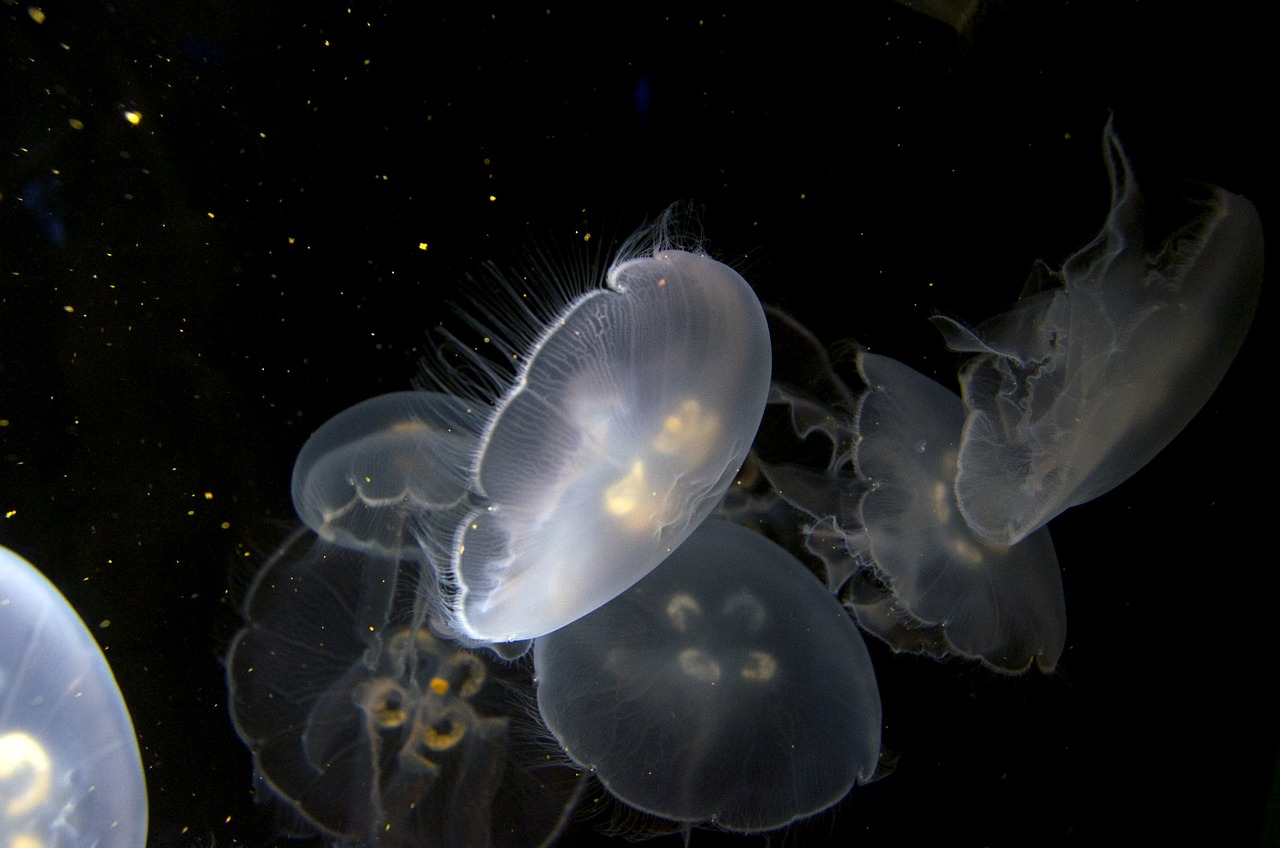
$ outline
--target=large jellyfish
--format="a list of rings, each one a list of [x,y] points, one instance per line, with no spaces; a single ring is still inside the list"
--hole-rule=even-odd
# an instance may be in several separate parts
[[[701,253],[672,249],[667,219],[632,239],[606,273],[606,287],[593,289],[542,315],[518,315],[529,344],[510,352],[521,364],[502,396],[479,399],[492,403],[470,470],[472,491],[481,499],[459,524],[442,575],[452,628],[472,639],[498,643],[533,638],[563,626],[607,602],[641,578],[687,538],[721,498],[749,450],[767,398],[770,369],[769,337],[762,309],[748,283],[732,269]],[[459,359],[428,375],[447,388],[457,367],[488,367],[484,357],[458,345]],[[564,281],[550,281],[553,290],[564,290]]]
[[[735,524],[709,518],[659,567],[616,599],[566,627],[535,640],[534,650],[539,710],[571,759],[591,769],[611,793],[633,808],[683,824],[709,822],[728,831],[753,832],[775,829],[830,807],[876,770],[880,745],[880,701],[874,673],[863,640],[846,611],[794,557],[762,536]]]
[[[0,546],[0,844],[7,846],[67,846],[71,848],[140,848],[146,843],[148,806],[140,758],[132,723],[110,668],[90,632],[56,588],[26,560]]]
[[[1262,237],[1260,219],[1251,201],[1214,186],[1195,186],[1182,197],[1150,214],[1110,123],[1104,134],[1105,157],[1112,184],[1111,211],[1096,239],[1070,257],[1059,273],[1037,266],[1013,309],[971,330],[948,318],[935,319],[952,350],[977,353],[960,372],[966,413],[955,485],[960,510],[970,527],[993,544],[1008,545],[1023,540],[1062,511],[1107,492],[1141,468],[1180,432],[1213,393],[1243,342],[1259,299],[1262,276]]]

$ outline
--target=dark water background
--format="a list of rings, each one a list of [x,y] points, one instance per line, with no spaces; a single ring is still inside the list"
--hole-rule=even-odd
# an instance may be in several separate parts
[[[0,4],[0,421],[0,541],[43,568],[83,616],[105,649],[135,719],[150,796],[153,846],[278,845],[274,816],[252,803],[251,760],[228,723],[222,660],[253,572],[293,525],[288,485],[293,456],[312,429],[355,400],[408,387],[427,336],[482,260],[514,263],[531,237],[564,246],[625,233],[681,198],[699,207],[710,253],[739,267],[765,301],[786,308],[828,342],[851,338],[951,384],[957,363],[924,319],[939,311],[976,322],[1009,305],[1036,257],[1056,264],[1097,232],[1109,202],[1099,138],[1110,111],[1143,186],[1192,176],[1253,198],[1268,228],[1274,194],[1274,42],[1253,3],[1041,2],[993,4],[965,35],[887,1],[832,14],[803,4],[752,12],[738,4],[538,5],[519,11],[473,3],[77,2],[40,5]],[[1249,339],[1216,394],[1181,436],[1131,481],[1050,525],[1065,577],[1068,643],[1057,674],[1004,679],[974,665],[897,657],[873,645],[895,773],[771,844],[1093,845],[1103,840],[1257,845],[1277,756],[1275,498],[1271,296],[1266,293]],[[692,844],[765,845],[766,838],[697,833]],[[597,844],[593,821],[579,821],[563,844]]]

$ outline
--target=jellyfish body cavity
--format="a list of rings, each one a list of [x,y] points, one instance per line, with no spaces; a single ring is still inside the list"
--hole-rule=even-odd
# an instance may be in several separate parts
[[[593,771],[607,789],[627,805],[666,819],[689,823],[710,822],[730,831],[753,832],[775,829],[834,805],[875,771],[880,745],[880,701],[867,648],[849,616],[813,575],[783,549],[748,529],[710,518],[668,559],[625,593],[583,618],[534,642],[538,705],[544,720],[571,758]]]
[[[967,412],[955,489],[965,521],[980,535],[995,544],[1010,545],[1028,536],[1064,510],[1105,493],[1140,469],[1180,432],[1213,393],[1244,340],[1259,298],[1262,278],[1262,233],[1258,212],[1249,200],[1214,186],[1198,186],[1172,201],[1150,202],[1139,189],[1126,156],[1109,123],[1103,139],[1112,186],[1111,211],[1096,239],[1069,258],[1059,273],[1038,266],[1013,309],[973,329],[946,318],[934,319],[952,350],[976,353],[959,374]]]
[[[141,848],[147,840],[147,801],[140,758],[132,723],[110,668],[89,631],[57,589],[26,560],[0,546],[0,844],[8,846],[101,846],[105,848]]]
[[[702,254],[660,248],[651,255],[618,261],[607,274],[608,286],[578,297],[546,326],[482,433],[471,482],[483,501],[458,524],[447,580],[455,629],[471,638],[497,642],[536,637],[569,623],[624,591],[676,548],[714,508],[748,452],[767,398],[770,368],[769,337],[761,306],[746,281],[729,267]]]

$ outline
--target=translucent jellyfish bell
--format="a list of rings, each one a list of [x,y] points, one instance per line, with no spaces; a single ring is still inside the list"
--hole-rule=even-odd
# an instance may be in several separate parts
[[[21,557],[0,546],[0,844],[7,846],[100,846],[104,848],[141,848],[147,840],[147,801],[140,758],[132,723],[108,664],[89,631],[55,587]]]
[[[960,372],[966,415],[955,490],[965,519],[980,536],[1004,546],[1024,539],[1062,511],[1103,494],[1136,472],[1176,436],[1213,393],[1245,338],[1261,292],[1263,241],[1258,212],[1248,200],[1213,186],[1205,186],[1150,215],[1127,159],[1109,123],[1104,134],[1106,160],[1112,183],[1112,206],[1099,236],[1067,260],[1060,274],[1037,267],[1014,309],[971,330],[947,318],[934,319],[953,350],[978,353]],[[1175,226],[1154,228],[1162,220],[1174,220]]]
[[[245,609],[247,624],[235,638],[226,663],[232,717],[238,734],[252,751],[258,773],[271,792],[317,828],[344,844],[473,848],[549,845],[562,831],[579,796],[582,780],[570,770],[551,768],[534,754],[540,728],[526,717],[530,683],[524,667],[504,664],[438,637],[420,623],[414,579],[420,572],[415,564],[318,540],[309,545],[301,532],[272,559],[255,580]]]
[[[447,556],[447,547],[464,508],[469,486],[469,467],[476,448],[480,422],[460,399],[434,392],[404,391],[374,397],[348,408],[325,423],[306,441],[295,463],[292,485],[293,501],[299,517],[322,538],[353,550],[367,551],[394,558],[426,556],[434,565]]]
[[[965,656],[978,657],[999,671],[1022,671],[1034,660],[1044,672],[1054,669],[1065,644],[1066,613],[1060,570],[1047,527],[1037,531],[1015,546],[995,546],[976,536],[963,520],[956,501],[954,486],[964,409],[957,395],[891,358],[861,352],[857,367],[869,387],[859,402],[855,425],[860,438],[853,459],[860,475],[869,481],[856,507],[862,531],[846,536],[850,551],[865,552],[891,593],[886,599],[854,604],[860,624],[894,642],[922,624],[940,627],[949,646]]]
[[[834,805],[875,771],[880,749],[881,710],[874,673],[863,640],[846,612],[802,565],[778,546],[745,528],[713,519],[706,521],[673,555],[627,592],[587,616],[534,642],[539,711],[571,759],[591,769],[613,795],[639,810],[677,822],[709,822],[730,831],[755,832],[779,828]]]
[[[454,538],[447,593],[456,629],[473,639],[500,642],[536,637],[560,627],[602,605],[636,582],[688,537],[719,501],[750,448],[767,397],[770,369],[769,336],[761,307],[747,282],[732,269],[704,255],[667,248],[667,233],[660,229],[644,237],[658,246],[648,255],[626,250],[607,272],[607,286],[576,297],[538,331],[512,386],[496,403],[474,463],[472,486],[486,501],[466,517]]]
[[[1046,529],[1013,547],[992,545],[974,534],[961,517],[954,491],[957,452],[965,411],[958,396],[893,359],[860,351],[855,362],[867,390],[856,398],[835,372],[818,339],[791,318],[771,312],[771,330],[791,356],[783,364],[770,400],[787,413],[785,424],[800,441],[816,435],[830,445],[812,465],[790,464],[778,444],[759,465],[781,498],[810,516],[806,546],[826,564],[829,587],[855,612],[859,624],[898,651],[974,657],[1005,673],[1023,671],[1034,661],[1045,672],[1054,668],[1064,647],[1065,605],[1056,555]]]

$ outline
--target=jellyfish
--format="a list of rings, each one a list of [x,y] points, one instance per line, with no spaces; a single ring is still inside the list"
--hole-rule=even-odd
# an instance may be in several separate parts
[[[103,846],[107,848],[142,848],[147,835],[147,800],[140,758],[131,719],[110,668],[89,631],[57,589],[25,559],[0,546],[0,843],[9,846]]]
[[[782,498],[808,515],[807,548],[826,565],[828,585],[855,612],[859,625],[897,650],[940,657],[952,654],[978,659],[997,671],[1017,674],[1034,663],[1045,672],[1053,670],[1064,648],[1066,617],[1061,577],[1053,545],[1045,528],[1015,546],[996,546],[975,535],[961,517],[954,490],[958,448],[965,412],[959,396],[889,357],[858,350],[855,361],[866,390],[856,398],[837,374],[816,337],[786,315],[770,312],[771,333],[782,340],[795,362],[784,363],[770,400],[787,413],[785,422],[797,438],[818,436],[829,448],[810,466],[791,464],[774,452],[760,465]]]
[[[539,753],[539,727],[527,719],[528,670],[443,639],[422,623],[415,583],[423,574],[414,555],[403,559],[372,548],[361,550],[299,531],[256,577],[245,608],[247,624],[235,638],[226,662],[231,714],[237,733],[252,751],[257,774],[272,797],[284,802],[317,830],[343,843],[395,846],[517,847],[551,844],[563,830],[578,799],[583,779],[572,770],[549,767]]]
[[[1067,259],[1059,273],[1037,265],[1014,308],[972,330],[949,318],[934,319],[952,350],[974,354],[959,375],[966,409],[955,487],[961,513],[976,533],[996,545],[1011,545],[1030,536],[1059,513],[1109,491],[1140,469],[1180,432],[1214,392],[1244,340],[1259,299],[1262,276],[1262,232],[1258,214],[1251,201],[1214,186],[1195,186],[1173,204],[1147,204],[1134,178],[1127,158],[1109,122],[1104,133],[1104,154],[1112,185],[1111,208],[1105,225],[1093,241]]]
[[[450,626],[468,638],[495,643],[534,638],[568,624],[624,591],[671,553],[715,507],[746,456],[766,402],[770,370],[769,336],[762,309],[744,278],[703,253],[673,249],[667,216],[658,225],[631,238],[607,271],[605,288],[594,288],[539,316],[529,313],[513,319],[526,325],[515,334],[532,339],[523,349],[510,348],[519,368],[500,396],[478,400],[487,415],[469,471],[471,489],[480,499],[457,526],[442,577]],[[456,345],[457,363],[446,362],[428,377],[448,389],[457,369],[489,367],[481,355]],[[511,322],[512,305],[494,323]],[[564,280],[547,283],[563,292]]]
[[[748,528],[709,518],[662,564],[620,596],[574,623],[537,639],[534,646],[538,706],[543,719],[571,759],[592,771],[608,791],[630,807],[678,823],[708,822],[728,831],[757,832],[776,829],[831,807],[874,773],[880,750],[881,712],[877,685],[866,646],[848,614],[814,576],[786,551]]]
[[[477,444],[479,422],[462,400],[444,394],[422,391],[404,391],[381,395],[356,404],[330,419],[306,441],[295,463],[292,484],[293,503],[298,516],[317,535],[340,546],[393,558],[410,557],[433,569],[448,556],[448,546],[469,494],[468,465]]]
[[[860,399],[855,422],[859,437],[853,463],[867,482],[856,505],[860,531],[845,538],[849,549],[865,555],[891,590],[891,597],[854,604],[861,624],[876,633],[894,632],[902,621],[939,625],[948,645],[962,655],[979,658],[998,671],[1019,672],[1034,662],[1044,671],[1053,671],[1065,645],[1066,616],[1061,574],[1047,527],[1012,546],[994,545],[976,536],[960,516],[954,488],[959,439],[965,413],[957,395],[891,358],[861,352],[857,367],[869,388]]]

